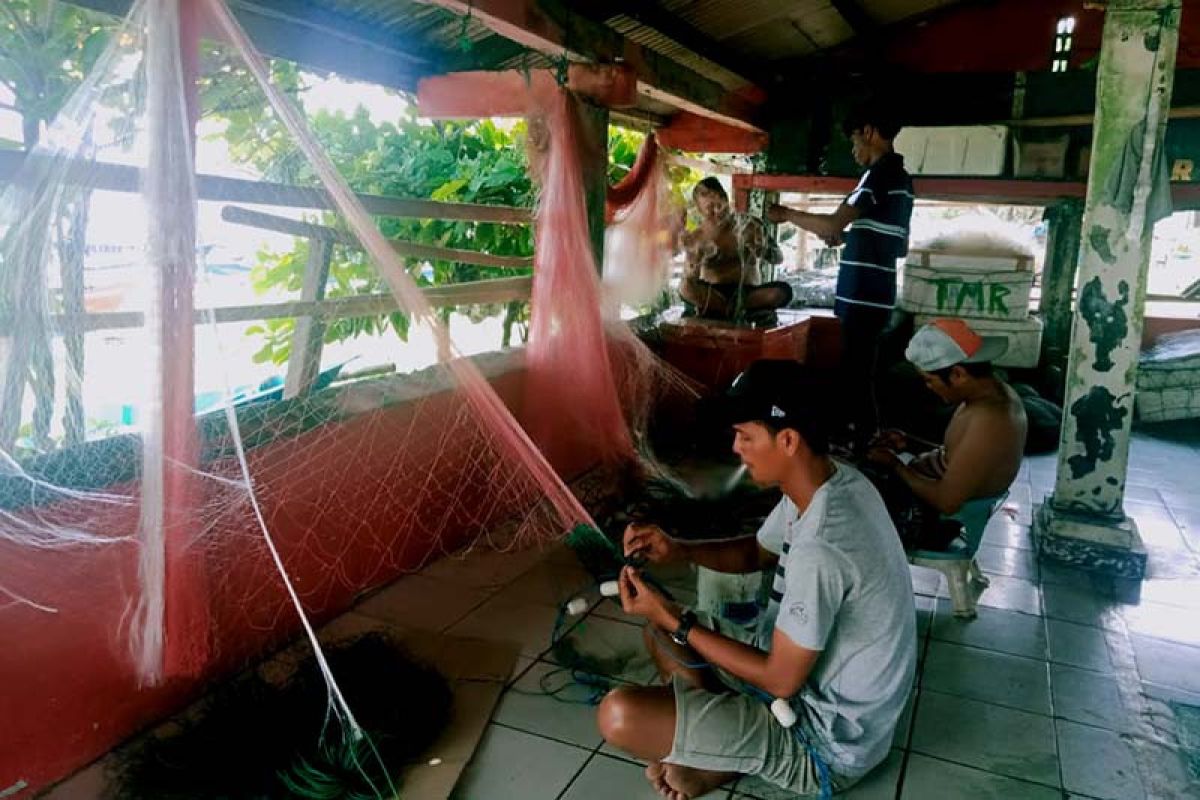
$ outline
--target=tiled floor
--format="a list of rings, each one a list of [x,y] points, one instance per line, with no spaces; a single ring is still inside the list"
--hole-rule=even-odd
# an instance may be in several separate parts
[[[937,574],[913,568],[922,662],[916,690],[895,737],[891,757],[844,797],[954,800],[958,798],[1200,798],[1200,731],[1177,724],[1200,703],[1200,486],[1200,448],[1194,440],[1178,442],[1139,433],[1132,448],[1128,511],[1138,519],[1151,555],[1150,576],[1139,590],[1038,561],[1028,532],[1032,509],[1053,486],[1054,457],[1027,458],[1008,508],[989,527],[979,562],[992,577],[974,622],[955,619]],[[602,743],[590,704],[601,691],[574,683],[560,665],[565,655],[548,651],[559,603],[589,581],[567,552],[480,557],[467,562],[441,562],[418,577],[404,579],[359,607],[360,613],[390,615],[400,605],[426,608],[424,626],[462,634],[520,641],[524,656],[454,797],[465,800],[632,800],[655,797],[637,764]],[[645,683],[654,680],[636,625],[606,600],[580,621],[567,620],[576,649],[620,680]],[[771,800],[786,796],[759,781],[746,778],[705,797]],[[673,582],[687,596],[686,575]]]

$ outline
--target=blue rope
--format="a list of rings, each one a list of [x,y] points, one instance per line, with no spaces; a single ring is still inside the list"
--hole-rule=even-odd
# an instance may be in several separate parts
[[[805,750],[817,769],[819,789],[818,800],[829,800],[832,796],[832,780],[828,766],[804,733],[798,721],[791,729],[797,740]],[[775,698],[757,687],[743,681],[741,683],[748,688],[749,692],[769,706],[774,702]]]
[[[832,780],[828,766],[805,735],[798,723],[790,729],[813,762],[818,774],[819,792],[818,796],[819,800],[829,800],[832,796]],[[739,679],[738,684],[745,688],[747,693],[764,702],[769,707],[774,702],[775,698],[750,683]],[[698,664],[689,664],[682,660],[668,647],[664,651],[677,663],[686,668],[692,669],[711,668],[711,664],[706,661]],[[653,635],[660,641],[664,641],[658,628],[652,627]]]
[[[664,643],[667,646],[660,650],[681,666],[688,669],[706,669],[712,666],[709,662],[703,661],[696,663],[688,663],[675,654],[670,646],[673,642],[669,642],[663,637],[661,632],[658,627],[651,625],[652,635],[660,642]]]
[[[832,781],[828,766],[797,724],[791,730],[816,767],[818,775],[819,791],[818,796],[819,800],[830,800],[832,796]],[[592,689],[593,693],[585,702],[591,705],[598,704],[607,690],[613,685],[603,677],[582,670],[571,670],[572,679],[579,684]],[[667,646],[659,649],[681,666],[688,669],[705,669],[712,668],[711,662],[703,661],[696,663],[689,663],[677,656],[657,626],[651,626],[652,635]],[[776,699],[752,684],[739,680],[739,684],[746,688],[748,694],[756,697],[769,706]],[[560,604],[551,639],[552,646],[558,643],[560,629],[566,614],[566,604]],[[560,690],[545,692],[558,700],[556,695]],[[588,585],[579,591],[585,591],[592,586]],[[606,598],[615,602],[615,598]]]

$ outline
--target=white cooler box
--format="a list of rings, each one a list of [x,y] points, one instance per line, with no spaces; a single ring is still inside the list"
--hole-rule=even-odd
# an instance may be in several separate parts
[[[1200,418],[1200,330],[1188,330],[1159,337],[1153,348],[1142,353],[1137,374],[1137,390],[1135,406],[1139,420],[1147,421],[1165,421],[1195,418]]]
[[[987,320],[1023,322],[1029,317],[1030,297],[1034,277],[1031,271],[1015,270],[991,271],[945,267],[931,268],[916,265],[910,261],[903,266],[899,306],[903,309],[914,313]]]
[[[1021,320],[990,320],[962,317],[967,324],[977,333],[982,336],[1005,336],[1008,341],[1008,350],[995,363],[999,366],[1015,368],[1033,368],[1039,364],[1043,328],[1043,324],[1040,318],[1028,316]],[[917,314],[914,323],[919,327],[932,321],[940,316],[945,317],[962,315],[931,315]]]

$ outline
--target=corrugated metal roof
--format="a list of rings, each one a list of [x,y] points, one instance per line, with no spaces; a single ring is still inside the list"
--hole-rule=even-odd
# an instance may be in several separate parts
[[[830,0],[620,0],[609,5],[599,0],[562,0],[563,6],[571,12],[599,19],[627,38],[733,90],[747,82],[748,76],[737,70],[742,60],[756,65],[801,57],[843,44],[856,33]],[[503,42],[477,21],[416,0],[324,0],[316,5],[321,13],[355,22],[437,58],[441,54],[450,68],[498,68],[520,65],[539,66],[550,62],[544,56],[522,54],[517,46]],[[963,0],[855,0],[875,24],[886,25]],[[653,6],[714,43],[717,53],[700,54],[671,37],[671,32],[644,24],[635,17],[638,10]]]
[[[813,6],[829,5],[828,0],[800,0],[796,2],[782,2],[778,0],[659,0],[658,4],[717,41],[726,40]]]
[[[862,4],[876,21],[885,24],[900,22],[910,17],[930,12],[944,6],[954,5],[960,0],[871,0]]]
[[[660,32],[623,15],[606,20],[606,24],[636,43],[654,51],[719,83],[727,88],[734,89],[747,83],[747,78],[729,70],[696,53]]]
[[[844,44],[858,33],[830,0],[799,0],[795,2],[780,0],[636,0],[658,6],[714,41],[728,48],[729,61],[736,63],[739,56],[767,62],[789,60],[806,56]],[[876,26],[891,25],[963,0],[855,0],[865,16]],[[633,40],[683,63],[688,56],[679,45],[662,34],[627,17],[617,17],[609,23]],[[731,73],[710,61],[693,57],[686,63],[707,76],[724,84]]]

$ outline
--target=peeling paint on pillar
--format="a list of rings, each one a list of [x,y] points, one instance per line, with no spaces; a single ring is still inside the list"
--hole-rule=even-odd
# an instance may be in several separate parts
[[[1110,357],[1113,350],[1125,340],[1129,331],[1125,309],[1129,301],[1129,284],[1123,280],[1118,283],[1119,298],[1111,302],[1104,294],[1099,277],[1093,277],[1080,291],[1078,314],[1087,324],[1089,331],[1089,341],[1094,345],[1095,351],[1094,369],[1101,372],[1108,372],[1114,365]]]
[[[1078,311],[1073,320],[1057,478],[1053,496],[1039,512],[1037,526],[1040,548],[1060,558],[1072,559],[1071,550],[1092,555],[1108,547],[1107,559],[1141,549],[1135,528],[1122,511],[1152,231],[1147,216],[1154,156],[1163,145],[1177,50],[1181,0],[1112,0],[1107,6],[1097,83],[1096,116],[1080,253]],[[1140,157],[1134,156],[1131,141],[1140,144]]]
[[[1092,248],[1104,262],[1111,264],[1116,262],[1116,258],[1111,249],[1108,242],[1111,231],[1101,226],[1094,226],[1089,233],[1089,242]]]
[[[1111,460],[1116,443],[1113,432],[1121,428],[1129,409],[1116,405],[1121,398],[1114,397],[1106,387],[1093,386],[1088,393],[1074,402],[1069,409],[1071,415],[1075,420],[1076,440],[1083,448],[1083,453],[1074,455],[1067,459],[1073,478],[1078,479],[1095,471],[1099,462]],[[1115,486],[1121,482],[1111,475],[1105,482]]]

